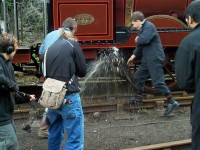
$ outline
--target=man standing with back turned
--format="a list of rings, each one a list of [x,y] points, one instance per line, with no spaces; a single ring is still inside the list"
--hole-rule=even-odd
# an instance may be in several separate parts
[[[158,34],[155,25],[150,22],[146,20],[142,12],[137,11],[132,13],[131,20],[132,24],[134,28],[138,30],[138,36],[135,38],[136,46],[135,50],[134,50],[132,55],[127,62],[128,66],[130,62],[134,60],[137,56],[141,55],[142,57],[141,64],[134,75],[135,85],[137,92],[135,96],[129,99],[129,102],[135,104],[139,103],[143,104],[143,100],[142,96],[144,89],[144,82],[150,77],[152,80],[152,84],[154,85],[155,89],[159,91],[162,95],[166,96],[167,102],[167,107],[164,113],[165,117],[169,115],[179,106],[178,102],[174,100],[169,89],[165,84],[163,68],[165,57],[160,38]]]
[[[64,150],[83,150],[84,146],[84,116],[82,108],[80,96],[79,91],[80,93],[80,87],[78,81],[78,77],[84,77],[86,73],[86,64],[82,49],[80,47],[78,42],[69,38],[69,31],[72,32],[77,30],[77,24],[74,19],[68,18],[63,22],[63,26],[60,30],[53,31],[47,35],[44,41],[40,50],[40,54],[46,50],[46,67],[46,79],[48,77],[69,83],[69,81],[73,81],[67,87],[68,90],[65,96],[66,101],[60,108],[55,110],[49,108],[47,112],[49,119],[50,123],[49,127],[48,146],[48,150],[60,150],[62,141],[64,138],[63,130],[67,131],[67,139]]]
[[[60,36],[65,34],[65,36],[69,39],[77,41],[77,39],[74,35],[77,29],[77,24],[73,18],[69,17],[65,19],[62,24],[62,28],[60,28],[51,32],[48,34],[47,35],[41,46],[39,50],[40,61],[42,62],[43,60],[44,54],[47,48],[51,46]],[[38,132],[38,136],[42,138],[44,138],[48,137],[49,133],[48,132],[49,120],[47,115],[48,109],[46,108],[41,121],[40,127]]]
[[[181,90],[184,90],[188,92],[194,92],[194,98],[192,102],[191,110],[191,114],[192,136],[192,150],[200,150],[200,141],[199,143],[200,137],[200,40],[199,42],[200,36],[200,1],[195,1],[191,3],[190,3],[186,11],[186,21],[188,25],[191,30],[191,33],[184,38],[181,43],[177,51],[175,61],[175,69],[178,86]]]

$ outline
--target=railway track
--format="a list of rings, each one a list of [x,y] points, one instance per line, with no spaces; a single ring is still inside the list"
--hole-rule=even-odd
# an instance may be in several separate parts
[[[133,148],[123,149],[121,150],[191,150],[191,139],[187,139],[185,140],[178,141],[163,143],[157,144],[145,146],[137,147]]]
[[[89,113],[102,112],[116,112],[116,115],[114,116],[116,120],[120,119],[121,120],[126,119],[131,117],[122,113],[127,112],[134,110],[143,109],[153,109],[162,110],[163,108],[165,97],[162,96],[157,94],[145,94],[144,97],[144,104],[142,105],[130,105],[127,100],[130,96],[131,95],[125,95],[106,96],[108,95],[89,97],[82,97],[83,105],[83,109],[85,114]],[[123,149],[121,150],[191,150],[191,141],[192,140],[188,139],[187,140],[177,141],[152,145],[138,147]],[[38,104],[35,105],[35,108],[29,105],[24,105],[24,104],[19,107],[17,106],[14,113],[14,119],[26,119],[28,124],[34,121],[34,117],[42,117],[43,112],[44,110],[45,109]],[[184,106],[188,106],[190,105],[193,98],[193,95],[191,95],[181,91],[177,91],[179,92],[174,92],[172,93],[175,99],[179,102],[181,107]],[[36,118],[36,126],[38,122]],[[159,110],[158,113],[160,114]]]
[[[148,95],[144,95],[144,103],[141,105],[133,105],[129,104],[127,99],[131,96],[115,95],[117,96],[100,96],[92,97],[92,101],[90,97],[84,97],[82,98],[83,104],[83,110],[85,114],[87,113],[102,112],[106,112],[115,111],[118,113],[124,112],[125,111],[129,111],[137,109],[153,109],[162,110],[165,105],[164,103],[165,97],[158,95],[146,94]],[[26,104],[18,105],[16,107],[14,114],[14,118],[17,119],[24,118],[28,118],[29,116],[29,112],[35,111],[39,114],[37,115],[42,115],[44,108],[39,105],[40,104],[35,103],[35,104],[31,106]],[[173,94],[175,99],[180,103],[180,106],[188,106],[190,105],[194,95],[190,95],[184,92],[174,92]]]
[[[153,108],[158,109],[162,109],[165,105],[164,100],[165,102],[165,97],[155,94],[146,94],[142,97],[144,97],[144,103],[141,105],[133,105],[129,104],[127,99],[131,96],[118,95],[114,96],[100,96],[92,97],[92,99],[91,101],[91,97],[84,97],[82,98],[84,103],[83,104],[83,108],[85,113],[87,113],[99,111],[127,111],[137,109],[151,109]],[[174,97],[180,104],[180,106],[188,106],[190,105],[193,98],[193,95],[187,94],[188,93],[181,91],[177,91],[179,92],[173,92]]]

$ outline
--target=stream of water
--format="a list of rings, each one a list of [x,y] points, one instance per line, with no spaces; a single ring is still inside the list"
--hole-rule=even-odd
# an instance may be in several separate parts
[[[83,96],[92,97],[103,95],[106,96],[127,95],[134,94],[134,90],[132,81],[129,69],[124,58],[123,54],[118,48],[114,47],[113,47],[109,49],[104,49],[100,51],[100,53],[99,57],[95,60],[88,64],[88,69],[87,74],[83,81],[82,82],[82,89],[81,93]]]

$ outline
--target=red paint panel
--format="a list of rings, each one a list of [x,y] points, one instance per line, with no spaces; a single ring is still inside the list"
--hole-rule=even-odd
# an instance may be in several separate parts
[[[69,16],[73,16],[73,17],[77,14],[85,13],[86,14],[92,14],[94,15],[92,15],[95,19],[94,23],[88,25],[78,26],[78,31],[77,35],[97,35],[95,34],[104,35],[108,33],[107,23],[108,24],[107,8],[107,4],[98,4],[98,7],[95,8],[95,4],[83,4],[78,6],[73,4],[64,4],[59,6],[60,12],[63,12],[59,14],[62,21],[60,21],[60,25],[61,24],[65,17],[66,19],[66,14]],[[94,13],[96,14],[92,13],[96,11],[101,13]],[[103,19],[100,19],[101,17]],[[89,9],[87,8],[90,7]],[[68,8],[67,10],[65,9]],[[87,29],[89,28],[90,30]],[[99,19],[97,19],[98,17]],[[86,10],[88,11],[85,11]]]
[[[161,36],[162,45],[165,47],[177,47],[185,36],[190,32],[159,32],[160,38]],[[126,49],[127,48],[131,48],[131,49],[135,48],[136,45],[134,41],[135,41],[135,37],[138,35],[136,33],[132,33],[129,39],[126,43],[120,44],[106,44],[90,45],[84,45],[80,46],[85,50],[86,49],[90,49],[105,48],[109,48],[115,46],[118,48]]]
[[[133,7],[133,11],[140,11],[144,13],[146,17],[154,15],[169,15],[173,12],[177,13],[179,19],[184,19],[184,15],[185,9],[188,3],[188,0],[134,0]]]
[[[54,0],[53,3],[53,11],[54,29],[56,29],[61,26],[64,19],[68,17],[72,17],[73,18],[78,15],[84,14],[88,14],[94,17],[94,22],[90,24],[84,25],[78,25],[78,30],[76,34],[77,38],[78,37],[79,41],[89,41],[110,40],[114,40],[114,13],[113,15],[114,7],[114,0],[62,0]]]
[[[12,63],[28,63],[32,60],[31,59],[30,53],[28,54],[15,54],[14,59],[13,57]]]
[[[161,38],[162,43],[164,47],[178,47],[183,39],[189,32],[165,32],[167,33],[163,32],[165,33],[159,33],[159,34]]]
[[[159,17],[161,18],[153,18],[148,20],[153,23],[155,24],[153,25],[155,25],[157,29],[171,29],[175,28],[176,29],[181,28],[185,28],[186,26],[186,24],[183,24],[183,23],[179,21],[179,22],[176,20],[172,20],[174,19]]]
[[[116,11],[115,9],[116,15],[116,25],[119,26],[124,26],[125,24],[125,12],[126,0],[116,0]]]
[[[31,52],[30,47],[26,47],[20,46],[17,50],[17,51],[12,61],[12,63],[29,63],[31,60]]]
[[[84,52],[85,59],[93,59],[97,57],[97,53],[96,49],[84,49],[83,54]]]

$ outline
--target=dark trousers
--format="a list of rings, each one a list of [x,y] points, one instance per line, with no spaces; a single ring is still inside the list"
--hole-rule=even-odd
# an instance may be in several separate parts
[[[200,125],[196,124],[197,125],[192,125],[192,150],[200,150],[200,142],[199,144],[200,138]]]
[[[18,143],[16,133],[14,124],[11,123],[6,125],[0,126],[0,150],[18,150]]]
[[[144,90],[144,84],[147,79],[150,78],[152,79],[152,83],[155,89],[161,93],[161,94],[166,96],[167,95],[171,93],[168,87],[166,86],[164,78],[163,66],[162,64],[155,61],[152,61],[147,63],[143,62],[141,64],[138,68],[134,76],[135,84],[136,89],[141,92],[145,91]]]

